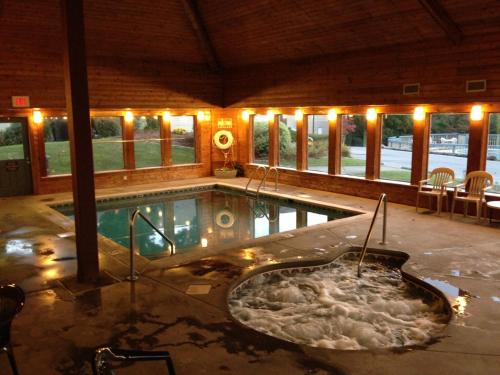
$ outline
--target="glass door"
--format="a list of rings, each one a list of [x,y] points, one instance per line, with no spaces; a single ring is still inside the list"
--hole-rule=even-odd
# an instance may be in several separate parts
[[[0,196],[28,195],[32,193],[32,181],[29,151],[29,144],[27,130],[27,122],[25,118],[0,118]]]

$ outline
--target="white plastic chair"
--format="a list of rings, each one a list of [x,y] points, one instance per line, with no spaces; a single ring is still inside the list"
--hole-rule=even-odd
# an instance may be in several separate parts
[[[463,217],[467,216],[468,210],[468,203],[471,202],[476,204],[476,215],[479,222],[481,219],[482,209],[485,202],[485,192],[493,186],[493,176],[489,173],[485,171],[475,171],[467,174],[465,181],[462,184],[455,186],[453,194],[452,209],[451,207],[450,218],[453,218],[453,215],[456,201],[462,201],[464,204]]]
[[[452,183],[454,179],[455,175],[453,170],[449,168],[441,167],[442,168],[437,168],[431,171],[429,179],[420,180],[417,195],[416,206],[416,210],[418,213],[420,195],[424,195],[429,197],[429,204],[432,197],[436,197],[437,201],[437,208],[438,216],[440,215],[442,206],[442,200],[444,196],[446,204],[446,208],[448,211],[448,200],[446,188],[448,184]],[[431,181],[431,185],[426,185]]]

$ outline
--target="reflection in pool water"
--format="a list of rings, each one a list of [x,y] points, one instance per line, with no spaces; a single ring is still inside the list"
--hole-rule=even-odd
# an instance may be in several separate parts
[[[138,207],[159,230],[174,241],[177,254],[196,248],[210,249],[215,248],[227,248],[243,241],[258,238],[272,234],[326,222],[354,215],[358,213],[343,210],[322,208],[279,199],[268,198],[256,200],[234,190],[211,189],[202,191],[171,195],[124,199],[114,201],[98,202],[97,207],[98,211],[97,216],[99,233],[128,248],[129,244],[128,222],[134,210]],[[141,255],[152,258],[168,255],[168,249],[160,235],[156,233],[142,220],[136,220],[136,243]],[[72,217],[71,207],[63,207],[58,210]]]

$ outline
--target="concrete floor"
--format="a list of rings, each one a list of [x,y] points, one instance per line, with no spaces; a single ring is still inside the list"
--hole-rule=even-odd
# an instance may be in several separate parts
[[[79,285],[73,280],[76,269],[74,237],[61,238],[57,235],[71,230],[71,222],[47,207],[47,203],[71,198],[70,193],[55,195],[0,199],[0,283],[13,282],[20,284],[27,293],[26,306],[13,323],[13,343],[21,374],[88,374],[93,350],[98,346],[170,351],[179,374],[437,374],[500,374],[500,233],[498,224],[491,226],[458,216],[452,221],[445,215],[438,217],[431,213],[416,214],[413,207],[389,204],[388,243],[384,248],[406,251],[412,256],[403,269],[417,277],[443,281],[439,285],[448,296],[457,313],[439,341],[426,347],[408,350],[338,351],[300,346],[257,333],[233,321],[226,308],[226,296],[229,288],[245,272],[270,263],[309,258],[331,258],[351,244],[361,245],[369,225],[370,215],[364,215],[299,230],[243,244],[239,247],[199,258],[167,258],[155,261],[139,259],[140,279],[134,284],[122,281],[128,270],[128,255],[105,239],[100,238],[100,260],[104,279],[101,286]],[[280,185],[280,192],[295,196],[301,192],[316,200],[372,212],[377,202],[355,197]],[[141,186],[136,190],[153,190],[198,183],[214,183],[214,178]],[[160,373],[160,367],[134,367],[122,368],[120,373],[149,374]],[[211,285],[208,295],[186,295],[189,285]],[[129,193],[131,188],[98,190],[98,196]],[[370,243],[370,247],[380,247],[380,219]],[[247,182],[244,178],[223,181],[240,187]],[[0,355],[0,370],[7,366],[6,355]]]

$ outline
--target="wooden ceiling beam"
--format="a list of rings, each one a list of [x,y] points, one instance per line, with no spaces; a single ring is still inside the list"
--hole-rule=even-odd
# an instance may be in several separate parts
[[[438,26],[442,29],[450,40],[456,45],[460,44],[463,39],[463,34],[459,27],[453,20],[448,13],[439,0],[419,0],[419,2],[426,11],[433,19]]]
[[[217,56],[217,54],[209,36],[207,29],[203,20],[196,0],[180,0],[184,7],[189,20],[196,34],[198,39],[204,55],[210,68],[216,71],[220,71],[222,67]]]

